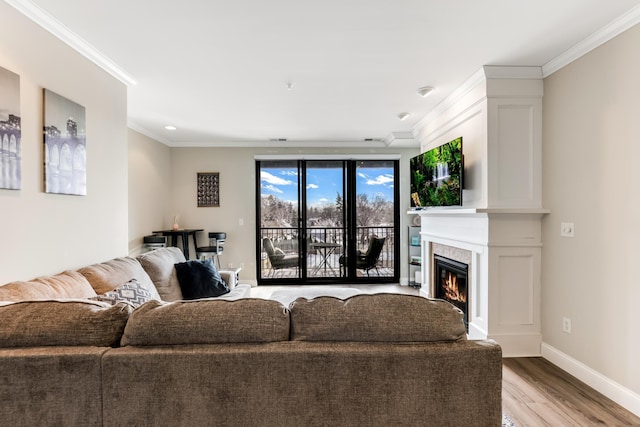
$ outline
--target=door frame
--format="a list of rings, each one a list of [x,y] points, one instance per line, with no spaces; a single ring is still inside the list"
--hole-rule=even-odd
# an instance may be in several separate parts
[[[255,209],[256,221],[256,278],[259,285],[337,284],[341,283],[352,284],[399,283],[400,269],[400,191],[399,187],[400,177],[400,155],[363,155],[359,156],[327,155],[296,156],[284,155],[254,155],[256,179]],[[357,226],[352,226],[356,221],[356,182],[355,175],[357,168],[357,164],[359,160],[382,161],[393,162],[394,176],[393,209],[393,276],[357,276],[357,269],[354,264],[349,264],[345,275],[341,275],[337,277],[307,277],[307,253],[308,245],[306,195],[306,167],[307,161],[343,161],[344,235],[346,239],[345,252],[352,260],[356,257]],[[296,161],[298,173],[298,219],[298,227],[291,229],[297,231],[299,269],[297,277],[276,277],[270,278],[262,277],[262,232],[263,228],[261,224],[261,165],[266,161]]]

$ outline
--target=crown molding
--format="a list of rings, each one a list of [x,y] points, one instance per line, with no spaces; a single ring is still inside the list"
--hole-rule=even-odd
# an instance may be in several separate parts
[[[486,79],[542,79],[542,71],[541,67],[535,66],[501,66],[485,65],[483,68]]]
[[[313,140],[309,141],[301,141],[297,140],[283,141],[256,140],[254,141],[229,141],[225,142],[217,141],[206,142],[194,141],[188,141],[172,142],[166,145],[171,147],[186,148],[210,148],[214,147],[219,148],[288,148],[294,149],[315,148],[334,148],[338,149],[345,148],[387,149],[397,147],[386,147],[383,141],[317,141]]]
[[[136,84],[135,80],[112,61],[75,33],[47,12],[29,0],[3,0],[8,4],[59,39],[75,50],[89,60],[123,83],[128,86],[132,86]]]
[[[385,138],[383,142],[386,147],[392,147],[396,148],[401,147],[410,148],[415,147],[419,147],[419,143],[414,137],[412,132],[392,132]]]
[[[143,127],[135,123],[128,119],[127,127],[132,130],[137,132],[147,137],[163,144],[170,147],[172,146],[171,142],[167,139],[158,135],[158,134],[154,133]]]
[[[440,115],[454,105],[477,86],[485,80],[485,72],[483,67],[481,67],[444,99],[430,112],[414,126],[413,131],[414,138],[419,141],[419,135],[422,128],[423,130],[432,119]]]
[[[640,23],[640,5],[635,7],[621,16],[592,34],[557,57],[551,60],[542,66],[543,78],[547,77],[574,61],[629,29],[634,26]]]

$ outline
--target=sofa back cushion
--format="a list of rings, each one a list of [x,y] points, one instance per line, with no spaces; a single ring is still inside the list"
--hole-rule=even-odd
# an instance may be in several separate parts
[[[110,347],[118,345],[128,318],[133,309],[131,305],[122,302],[113,306],[104,302],[72,300],[60,301],[27,301],[0,305],[0,348],[11,347],[72,346],[89,346]]]
[[[132,279],[136,279],[140,283],[147,285],[154,286],[151,280],[140,264],[135,258],[126,257],[113,259],[106,262],[95,264],[81,268],[78,271],[85,276],[97,294],[102,294],[112,291]]]
[[[343,299],[328,297],[320,297],[313,299],[299,298],[290,304],[291,318],[291,339],[303,341],[344,341],[367,342],[417,342],[466,340],[466,335],[462,312],[451,304],[441,300],[435,300],[413,295],[389,294],[362,294]]]
[[[177,263],[182,263],[186,261],[183,252],[178,248],[172,247],[158,249],[144,254],[137,257],[138,262],[140,263],[154,284],[163,301],[175,301],[183,299],[183,296],[174,266]]]
[[[126,326],[122,340],[122,346],[144,346],[227,343],[262,343],[288,340],[290,320],[288,310],[276,301],[249,298],[230,301],[214,299],[168,302],[150,301],[134,310]]]
[[[11,301],[42,300],[64,298],[88,298],[95,297],[96,293],[85,277],[76,271],[66,271],[56,275],[39,277],[29,281],[20,281],[12,282],[0,287],[0,301]]]

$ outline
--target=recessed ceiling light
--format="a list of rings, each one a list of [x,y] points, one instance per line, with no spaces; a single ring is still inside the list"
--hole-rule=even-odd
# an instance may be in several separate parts
[[[163,127],[167,130],[173,131],[177,129],[176,127],[171,125],[166,125],[168,126]]]
[[[402,112],[397,115],[397,116],[400,120],[404,120],[408,118],[410,115],[410,113],[406,112]]]
[[[285,85],[286,89],[288,90],[292,90],[294,86],[292,82],[287,82]]]
[[[432,92],[436,89],[435,88],[431,86],[424,86],[426,87],[422,87],[417,90],[417,94],[421,96],[422,97],[426,97]]]

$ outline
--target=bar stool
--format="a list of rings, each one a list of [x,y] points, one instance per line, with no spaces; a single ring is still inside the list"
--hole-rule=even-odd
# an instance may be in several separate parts
[[[143,242],[144,246],[148,251],[152,251],[156,249],[166,247],[166,242],[167,238],[164,236],[153,235],[143,236]]]
[[[226,240],[226,232],[209,232],[208,234],[209,242],[209,246],[196,247],[196,257],[199,259],[204,259],[209,256],[213,258],[214,257],[219,269],[221,268],[220,255],[224,249],[224,244]]]

